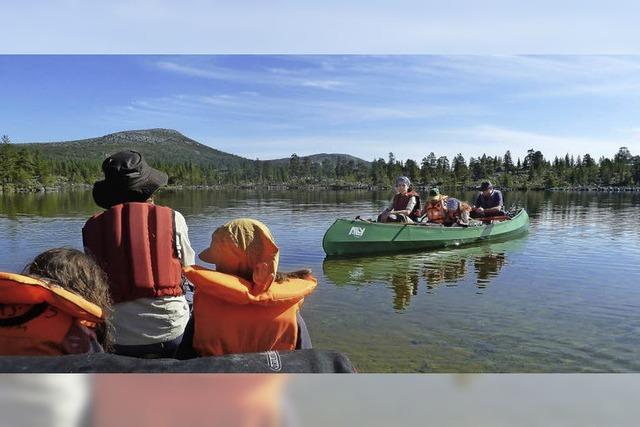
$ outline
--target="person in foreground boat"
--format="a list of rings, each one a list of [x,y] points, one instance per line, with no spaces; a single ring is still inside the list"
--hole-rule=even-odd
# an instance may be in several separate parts
[[[315,290],[317,282],[308,269],[290,273],[278,273],[279,250],[268,228],[257,220],[243,218],[231,221],[218,228],[213,232],[210,246],[198,255],[200,259],[216,266],[216,271],[195,265],[185,269],[186,276],[195,286],[193,319],[190,324],[193,328],[193,348],[198,355],[205,356],[277,350],[292,350],[302,348],[311,348],[311,342],[300,311],[304,298]]]
[[[377,222],[401,222],[410,223],[417,220],[420,212],[420,198],[418,193],[413,190],[409,178],[405,176],[401,176],[397,178],[395,187],[396,192],[390,204],[378,217]]]
[[[153,204],[152,195],[169,180],[166,174],[149,166],[139,152],[128,150],[116,153],[106,159],[102,165],[105,178],[93,185],[93,197],[96,204],[105,209],[88,220],[82,230],[85,249],[94,258],[107,274],[111,294],[114,304],[115,352],[122,355],[148,358],[175,357],[181,342],[183,334],[190,317],[190,308],[185,295],[185,283],[182,272],[182,267],[194,264],[196,255],[190,244],[187,225],[183,216],[171,208]]]
[[[500,190],[495,189],[490,181],[485,181],[481,183],[480,192],[477,197],[472,212],[472,217],[487,217],[499,215],[503,214],[503,196]]]
[[[69,248],[56,248],[41,253],[27,266],[22,274],[0,272],[0,356],[34,356],[75,354],[101,352],[111,349],[112,335],[109,316],[110,300],[106,277],[100,268],[91,258],[80,251]]]

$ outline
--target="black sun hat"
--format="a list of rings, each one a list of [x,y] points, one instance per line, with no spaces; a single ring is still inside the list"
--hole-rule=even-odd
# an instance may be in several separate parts
[[[491,182],[489,181],[483,181],[480,186],[479,189],[481,191],[485,191],[493,188],[493,186]]]
[[[131,202],[143,202],[149,199],[154,192],[160,187],[167,184],[168,180],[167,174],[149,166],[139,152],[129,150],[116,153],[104,160],[102,164],[105,179],[94,183],[92,195],[96,204],[103,208],[108,209],[117,204]]]

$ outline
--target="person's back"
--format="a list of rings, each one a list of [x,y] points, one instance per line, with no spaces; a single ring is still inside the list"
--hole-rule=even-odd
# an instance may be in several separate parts
[[[310,341],[299,311],[305,297],[314,291],[317,282],[307,270],[298,275],[292,274],[281,276],[277,271],[279,251],[268,229],[260,222],[249,219],[240,219],[229,222],[213,232],[211,246],[200,254],[200,259],[216,265],[216,271],[197,266],[185,270],[188,278],[195,284],[194,309],[195,333],[193,339],[193,347],[200,356],[275,350],[292,350],[297,347],[310,347]],[[308,346],[300,343],[308,341]]]
[[[96,204],[105,209],[88,220],[83,229],[83,241],[87,252],[91,254],[107,273],[111,292],[114,300],[115,349],[118,354],[141,357],[174,357],[177,351],[190,316],[190,309],[184,294],[182,267],[193,264],[195,255],[189,241],[186,222],[180,213],[167,207],[154,205],[150,199],[154,192],[168,181],[167,175],[148,166],[139,153],[132,151],[124,151],[112,155],[103,162],[105,179],[94,184],[93,195]]]

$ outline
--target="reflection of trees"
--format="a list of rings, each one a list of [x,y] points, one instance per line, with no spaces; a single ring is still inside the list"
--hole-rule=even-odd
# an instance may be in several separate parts
[[[408,271],[402,274],[393,274],[391,281],[392,287],[394,291],[394,309],[399,310],[403,310],[408,306],[413,295],[417,295],[419,282],[419,274],[415,271]]]
[[[467,272],[467,261],[466,257],[459,257],[455,256],[451,258],[438,259],[439,262],[429,262],[424,264],[424,275],[428,289],[433,289],[443,283],[454,283],[464,278]]]
[[[474,257],[473,261],[477,279],[476,286],[484,290],[492,278],[497,276],[501,269],[506,264],[506,257],[504,253],[489,253],[485,255]]]
[[[468,278],[469,269],[473,268],[475,278],[469,281],[479,288],[484,288],[496,277],[507,262],[507,254],[522,247],[527,238],[520,238],[511,240],[458,248],[418,253],[410,253],[352,258],[326,258],[323,264],[323,271],[328,281],[340,286],[344,285],[357,286],[384,283],[393,291],[393,306],[397,311],[408,308],[412,297],[417,295],[422,280],[429,294],[443,284],[448,287],[454,287]]]
[[[0,215],[5,215],[10,218],[15,218],[19,215],[33,215],[43,217],[58,217],[62,216],[67,217],[89,217],[101,209],[94,202],[90,190],[79,190],[43,193],[4,194],[0,195]]]

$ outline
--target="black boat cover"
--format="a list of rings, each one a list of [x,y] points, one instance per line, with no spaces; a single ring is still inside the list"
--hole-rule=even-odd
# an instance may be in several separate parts
[[[344,354],[334,351],[310,349],[287,352],[274,351],[198,358],[185,360],[169,359],[143,359],[104,353],[57,356],[0,356],[0,373],[268,373],[272,372],[291,373],[351,373],[356,372],[350,361]]]

